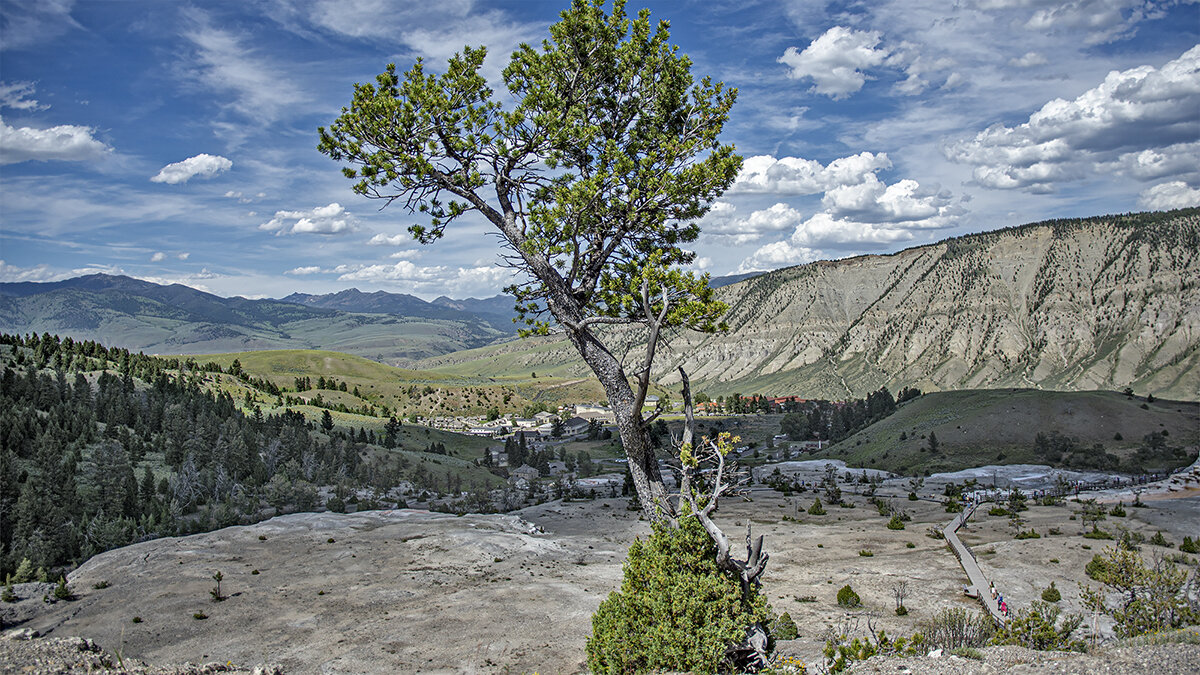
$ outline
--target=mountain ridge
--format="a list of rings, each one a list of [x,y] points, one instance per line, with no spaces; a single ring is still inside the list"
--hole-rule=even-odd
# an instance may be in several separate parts
[[[927,390],[1022,387],[1070,390],[1134,389],[1189,400],[1200,400],[1200,208],[1047,221],[957,237],[888,254],[818,262],[776,270],[716,290],[716,297],[730,305],[724,320],[732,327],[727,334],[680,333],[661,350],[653,372],[664,386],[676,383],[682,366],[696,387],[711,395],[751,392],[835,399],[859,397],[884,385],[894,390],[911,384]],[[543,340],[528,347],[507,343],[413,362],[410,367],[494,373],[490,360],[497,357],[513,372],[552,370],[560,375],[586,372],[566,341]]]

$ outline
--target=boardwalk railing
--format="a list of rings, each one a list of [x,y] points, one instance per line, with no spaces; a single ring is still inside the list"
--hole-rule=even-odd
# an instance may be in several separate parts
[[[989,582],[978,565],[974,553],[958,538],[957,531],[973,513],[977,505],[973,503],[957,515],[943,530],[943,535],[968,577],[986,611],[1000,625],[1004,625],[1006,620],[1000,609],[997,601],[991,595]]]

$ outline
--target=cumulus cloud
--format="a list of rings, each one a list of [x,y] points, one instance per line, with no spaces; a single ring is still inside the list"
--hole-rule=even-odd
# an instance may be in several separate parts
[[[726,238],[734,244],[742,244],[756,241],[765,236],[789,230],[802,218],[802,214],[784,203],[778,203],[767,209],[755,211],[745,218],[736,217],[736,207],[726,202],[716,202],[709,214],[700,224],[702,232],[706,235]]]
[[[1190,143],[1181,143],[1164,148],[1150,149],[1123,154],[1116,163],[1118,170],[1141,180],[1150,181],[1169,176],[1176,177],[1185,177],[1200,181],[1200,163],[1196,162],[1200,154],[1200,141]]]
[[[24,268],[12,265],[0,258],[0,282],[40,282],[56,280],[64,277],[62,274],[54,271],[46,263]]]
[[[495,293],[511,280],[512,270],[496,266],[481,265],[473,267],[421,266],[410,261],[402,260],[392,264],[380,264],[349,266],[340,266],[333,271],[340,273],[338,280],[343,281],[393,286],[405,289],[411,292],[430,292],[464,294]]]
[[[6,83],[0,82],[0,107],[18,110],[43,110],[50,107],[46,105],[42,105],[36,100],[28,97],[32,96],[35,90],[34,84],[30,82],[18,82]]]
[[[275,232],[277,236],[288,234],[320,234],[327,235],[348,234],[358,229],[354,219],[338,202],[323,206],[304,211],[277,211],[271,220],[260,225],[258,229]]]
[[[801,52],[790,46],[777,61],[789,67],[788,76],[793,79],[811,79],[815,82],[812,91],[838,99],[842,99],[860,90],[868,77],[865,70],[882,64],[889,54],[886,49],[876,48],[883,36],[878,31],[856,31],[850,28],[835,26],[814,41]]]
[[[1200,188],[1194,188],[1181,181],[1173,181],[1153,186],[1142,192],[1139,197],[1139,204],[1142,208],[1154,210],[1164,210],[1200,206]]]
[[[872,174],[862,184],[839,186],[827,192],[821,203],[833,218],[846,218],[867,223],[906,223],[908,227],[925,229],[945,226],[943,221],[953,214],[950,195],[922,189],[915,180],[905,179],[891,185],[886,185]]]
[[[892,164],[886,153],[863,152],[856,155],[835,159],[826,166],[815,160],[792,157],[777,158],[766,155],[754,156],[746,159],[730,193],[764,193],[798,195],[815,194],[829,190],[840,185],[851,185],[860,183],[877,170],[890,168]]]
[[[190,256],[190,252],[180,252],[177,256],[179,260],[187,260]]]
[[[71,125],[61,125],[44,129],[7,126],[0,117],[0,165],[33,160],[40,161],[88,161],[100,158],[112,150],[107,145],[93,137],[93,130],[87,127]]]
[[[167,255],[163,252],[159,251],[154,253],[150,258],[151,262],[159,262],[166,259]]]
[[[411,234],[403,234],[387,235],[380,233],[375,235],[368,241],[368,245],[377,246],[387,245],[388,246],[401,246],[412,242],[413,238]]]
[[[287,271],[283,274],[300,276],[307,275],[317,274],[323,271],[321,267],[317,266],[304,266],[300,267],[297,267]]]
[[[802,264],[828,257],[822,252],[811,248],[793,245],[789,240],[771,243],[759,248],[754,254],[742,261],[736,273],[740,274],[751,272],[767,271],[786,266]]]
[[[764,244],[740,264],[739,272],[757,271],[812,261],[824,255],[825,250],[857,250],[913,240],[922,232],[954,226],[964,210],[961,205],[953,203],[949,193],[923,188],[914,180],[906,179],[887,185],[871,173],[859,184],[837,186],[826,192],[822,200],[823,210],[807,218],[786,204],[780,203],[744,219],[730,218],[723,230],[729,232],[768,232],[760,223],[770,223],[772,230],[792,230],[787,239]],[[738,243],[754,240],[744,236]]]
[[[1145,66],[1109,73],[1102,83],[1071,101],[1054,98],[1023,123],[1012,128],[999,123],[967,139],[946,145],[942,152],[952,161],[974,165],[973,175],[977,183],[992,188],[1050,192],[1056,183],[1083,178],[1099,165],[1118,162],[1122,157],[1148,150],[1177,154],[1181,144],[1195,144],[1200,138],[1200,70],[1200,44],[1160,68]],[[1136,166],[1129,170],[1137,177]]]
[[[202,153],[179,162],[169,164],[165,166],[154,176],[150,178],[151,182],[173,184],[185,183],[191,178],[197,176],[208,178],[213,176],[232,167],[232,161],[224,157]]]

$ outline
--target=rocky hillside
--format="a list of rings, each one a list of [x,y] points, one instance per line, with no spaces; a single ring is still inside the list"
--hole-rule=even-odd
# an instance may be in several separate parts
[[[875,255],[785,268],[717,289],[719,297],[730,305],[726,335],[684,334],[661,352],[656,367],[664,385],[674,382],[680,364],[708,395],[752,392],[834,398],[861,396],[880,387],[914,385],[926,390],[1019,387],[1065,390],[1124,389],[1189,400],[1200,398],[1200,209],[1054,221],[965,236],[888,255]],[[498,345],[420,362],[426,368],[584,372],[568,344],[544,341]]]
[[[1124,387],[1194,400],[1200,390],[1200,209],[1049,222],[953,239],[884,256],[868,256],[789,268],[722,289],[731,332],[717,336],[691,336],[677,345],[675,358],[660,362],[667,377],[680,363],[713,390],[765,391],[840,397],[908,383],[929,389],[1033,386],[1050,389],[1120,389]]]

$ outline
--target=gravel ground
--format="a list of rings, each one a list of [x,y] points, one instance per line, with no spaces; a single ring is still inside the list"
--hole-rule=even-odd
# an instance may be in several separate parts
[[[1063,652],[1041,652],[1013,646],[983,648],[980,652],[985,656],[982,661],[952,656],[907,658],[903,659],[876,657],[856,665],[845,672],[854,675],[880,673],[918,675],[1044,675],[1114,675],[1118,674],[1193,675],[1200,672],[1200,644],[1169,644],[1155,646],[1113,647],[1086,654]]]
[[[28,630],[17,629],[6,634],[0,641],[0,673],[19,673],[31,675],[49,675],[85,673],[127,673],[131,675],[208,675],[218,673],[253,675],[282,675],[282,671],[272,666],[259,666],[252,669],[225,663],[212,663],[200,665],[185,664],[178,666],[156,667],[135,659],[124,659],[105,652],[93,641],[79,637],[33,638]]]

